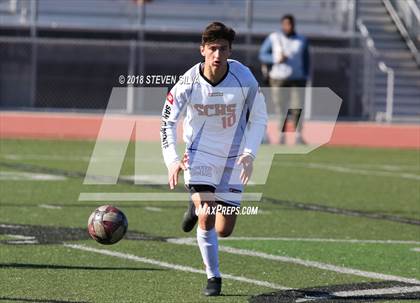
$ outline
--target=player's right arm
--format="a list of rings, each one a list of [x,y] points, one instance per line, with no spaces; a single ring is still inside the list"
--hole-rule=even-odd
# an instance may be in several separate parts
[[[168,94],[163,107],[162,114],[160,135],[161,139],[161,145],[164,161],[168,169],[168,180],[169,186],[172,190],[177,185],[178,177],[181,170],[185,170],[185,166],[180,160],[176,151],[176,141],[177,143],[176,135],[177,123],[182,112],[187,103],[186,95],[178,83]]]
[[[262,63],[269,64],[273,64],[274,62],[272,54],[272,45],[271,36],[268,36],[264,41],[260,48],[259,53],[259,58]]]

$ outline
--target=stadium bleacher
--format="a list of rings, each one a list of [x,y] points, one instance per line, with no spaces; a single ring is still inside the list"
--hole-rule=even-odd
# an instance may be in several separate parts
[[[116,29],[127,30],[137,26],[139,22],[138,17],[140,8],[133,0],[92,0],[88,1],[80,0],[67,1],[63,0],[44,0],[38,2],[38,26],[45,27],[77,28],[92,29]],[[239,31],[247,31],[246,19],[247,9],[245,1],[208,0],[199,1],[189,0],[185,1],[153,0],[145,6],[146,14],[145,28],[151,30],[178,31],[189,31],[198,32],[209,22],[216,19],[229,23]],[[299,16],[301,31],[306,34],[342,35],[342,12],[345,8],[342,1],[321,0],[281,1],[260,0],[252,3],[252,32],[265,34],[278,29],[278,21],[282,14],[291,13]],[[12,9],[9,0],[3,1],[1,2],[2,12],[0,25],[24,25],[25,21],[30,22],[30,1],[16,1],[16,9]]]
[[[400,33],[396,25],[387,11],[381,0],[359,1],[359,16],[367,28],[377,50],[381,58],[386,64],[394,70],[395,76],[394,105],[394,115],[402,117],[407,116],[420,116],[420,103],[419,99],[420,93],[420,71],[419,66]],[[377,69],[376,81],[374,85],[374,111],[377,112],[385,111],[386,103],[386,90],[387,82],[386,75]]]
[[[13,100],[7,81],[3,81],[3,100],[0,106],[9,108],[11,104],[29,106],[63,108],[103,108],[109,91],[100,91],[104,87],[114,83],[107,80],[100,85],[98,78],[91,88],[96,87],[98,91],[90,94],[90,104],[86,104],[79,95],[86,90],[79,88],[84,76],[92,70],[98,70],[98,66],[74,75],[72,80],[66,79],[66,84],[72,83],[74,94],[60,95],[65,83],[54,84],[45,79],[60,79],[56,74],[48,76],[49,71],[61,69],[55,64],[59,50],[64,52],[60,57],[63,62],[73,62],[74,67],[80,62],[95,62],[101,58],[92,59],[91,53],[99,51],[113,63],[114,68],[110,67],[97,77],[116,78],[117,74],[128,70],[129,42],[140,38],[157,44],[139,47],[147,58],[142,67],[143,72],[161,72],[176,74],[183,68],[178,61],[171,64],[165,61],[169,53],[178,58],[186,56],[199,59],[192,45],[180,46],[185,41],[197,43],[200,32],[205,25],[216,19],[233,26],[238,33],[236,57],[249,65],[259,78],[259,63],[256,59],[258,48],[265,35],[279,29],[279,18],[287,12],[297,16],[299,32],[308,36],[312,46],[313,70],[313,85],[331,87],[345,100],[341,116],[352,119],[381,119],[381,114],[387,111],[390,85],[388,75],[376,66],[380,60],[394,70],[393,103],[392,117],[396,118],[420,119],[420,70],[412,51],[407,47],[407,43],[386,6],[384,0],[341,1],[337,0],[302,0],[298,1],[244,0],[231,1],[221,0],[152,0],[141,6],[141,1],[129,0],[44,0],[40,1],[0,0],[0,36],[21,36],[28,37],[33,29],[38,38],[76,38],[73,44],[67,41],[67,51],[63,44],[55,45],[55,40],[39,40],[40,70],[45,70],[47,75],[39,75],[37,100],[29,103]],[[24,59],[14,65],[20,65],[19,69],[29,69],[31,40],[14,45],[9,41],[5,42],[4,56],[10,64],[17,48]],[[374,56],[362,45],[367,41],[357,32],[356,19],[364,23],[379,56]],[[150,54],[160,55],[167,70],[157,66],[156,57]],[[163,49],[162,44],[166,41],[173,41],[175,49]],[[104,49],[98,39],[105,40],[116,47]],[[36,23],[34,23],[33,4],[37,4]],[[123,40],[119,46],[113,44],[116,39]],[[419,23],[405,24],[411,34],[410,27]],[[42,87],[46,82],[51,87]],[[418,7],[419,2],[411,1]],[[27,98],[27,94],[19,99]],[[78,53],[77,58],[72,53]],[[368,56],[373,58],[364,60]]]

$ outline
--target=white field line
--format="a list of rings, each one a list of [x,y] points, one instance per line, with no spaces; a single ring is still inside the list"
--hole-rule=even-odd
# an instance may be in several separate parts
[[[390,172],[409,171],[419,171],[420,166],[403,164],[398,165],[394,164],[377,164],[355,163],[347,163],[321,162],[308,162],[288,161],[286,162],[282,161],[280,162],[275,162],[274,165],[277,166],[302,166],[311,165],[323,167],[323,166],[342,167],[352,169],[362,169],[370,171],[386,171]]]
[[[109,162],[110,159],[114,159],[116,158],[111,156],[109,157],[105,157],[95,158],[90,156],[58,155],[33,154],[0,154],[0,157],[9,160],[35,160],[56,161],[60,161],[65,160],[63,161],[91,162],[89,161],[96,162]],[[133,157],[125,157],[124,159],[129,161],[133,161],[147,163],[161,161],[163,165],[163,158],[159,156],[153,157],[149,155],[144,159],[136,159]]]
[[[65,156],[55,155],[35,154],[0,154],[0,156],[8,160],[42,160],[53,161],[57,160],[57,161],[61,160],[66,161],[86,161],[86,162],[90,160],[90,157],[80,156],[70,156],[72,155]]]
[[[240,249],[222,246],[218,246],[220,251],[226,252],[234,254],[252,256],[270,260],[272,260],[301,265],[307,267],[311,267],[335,272],[343,274],[347,274],[359,276],[374,279],[403,282],[405,283],[420,284],[420,280],[392,275],[360,270],[347,267],[339,266],[334,265],[315,261],[311,261],[297,258],[282,256],[273,255],[265,253],[258,252],[250,250]]]
[[[5,228],[23,228],[23,226],[16,225],[6,224],[0,224],[0,227]]]
[[[168,183],[168,178],[167,174],[138,174],[134,175],[123,175],[119,177],[119,179],[128,181],[132,181],[136,184],[154,184],[167,185]],[[254,185],[257,183],[250,181],[247,183],[250,185]]]
[[[16,239],[21,240],[35,240],[35,237],[31,236],[18,235],[14,234],[6,234],[6,236]]]
[[[401,165],[387,164],[360,164],[354,163],[356,164],[350,164],[346,163],[345,166],[348,167],[357,168],[382,170],[394,172],[399,171],[403,171],[407,170],[414,171],[418,171],[420,168],[420,166],[410,165],[405,164]],[[339,165],[341,164],[333,163],[329,163],[335,165]]]
[[[229,240],[238,241],[280,241],[313,242],[321,242],[342,243],[379,244],[399,244],[420,245],[420,241],[402,240],[372,240],[350,239],[345,239],[323,238],[310,238],[288,237],[241,237],[237,237],[219,238],[219,241],[231,241]],[[180,238],[168,239],[174,241],[181,241],[194,242],[196,238],[192,237],[188,237],[184,238]]]
[[[187,192],[183,193],[128,193],[123,192],[117,193],[113,192],[113,193],[102,192],[92,193],[83,193],[83,192],[79,194],[79,201],[188,201],[191,195]],[[243,193],[241,201],[249,201],[256,202],[261,200],[262,193]],[[228,200],[233,200],[237,198],[237,194],[231,193],[224,193],[222,196]]]
[[[38,244],[38,241],[36,240],[11,240],[6,242],[9,242],[7,243],[14,244]]]
[[[7,171],[3,171],[1,172],[0,173],[0,180],[5,180],[26,181],[62,181],[68,179],[64,176],[49,174],[37,173],[25,172]]]
[[[391,172],[389,173],[408,170],[413,171],[417,171],[420,169],[412,165],[403,164],[399,165],[391,164],[374,164],[354,163],[342,165],[342,163],[314,162],[303,163],[290,161],[286,163],[282,162],[277,162],[273,165],[284,166],[299,166],[303,167],[332,169],[337,168],[340,172],[342,169],[357,173],[358,169],[367,172],[372,172],[374,173],[384,171]],[[98,159],[88,156],[56,155],[34,154],[0,154],[0,157],[10,160],[44,160],[55,161],[62,160],[66,161],[101,162],[106,162],[109,160],[105,158]],[[161,157],[151,157],[150,155],[145,159],[136,159],[133,157],[126,157],[123,159],[130,161],[132,160],[138,162],[150,163],[151,160],[156,161],[163,161]],[[267,162],[272,163],[271,156],[269,161],[262,161],[265,163]],[[413,175],[418,178],[420,175]],[[412,174],[408,174],[409,177]]]
[[[334,296],[334,300],[337,300],[341,298],[346,298],[366,296],[367,297],[377,295],[403,294],[414,292],[420,292],[420,286],[408,286],[406,287],[397,287],[387,288],[373,289],[357,290],[345,291],[333,292],[325,296],[322,296],[310,298],[304,298],[296,300],[296,302],[304,302],[321,300],[330,298]]]
[[[167,174],[140,174],[142,175],[136,174],[138,175],[123,175],[118,178],[122,180],[132,181],[136,184],[168,184],[168,178]]]
[[[344,291],[334,292],[333,295],[342,296],[340,297],[360,296],[373,295],[394,294],[404,293],[415,292],[420,292],[420,286],[407,286],[405,287],[395,287],[379,289],[353,290],[355,291]]]
[[[54,160],[77,161],[84,161],[86,162],[98,160],[108,160],[104,157],[99,159],[94,158],[89,155],[81,155],[77,156],[73,155],[56,155],[34,154],[18,154],[0,153],[0,157],[11,160]],[[353,168],[372,169],[390,171],[392,172],[404,170],[417,170],[420,169],[412,166],[414,165],[400,164],[395,164],[379,163],[375,164],[361,163],[346,163],[344,167]],[[145,158],[134,159],[136,157],[125,157],[124,159],[129,161],[134,160],[141,162],[150,163],[151,160],[158,161],[163,158],[159,156],[153,157],[149,155]],[[322,165],[343,166],[342,163],[326,162],[308,162],[308,164]],[[288,164],[293,165],[301,165],[301,162],[292,161],[288,161]],[[276,163],[276,165],[281,165],[284,163]],[[273,162],[270,159],[269,163]],[[158,148],[157,151],[161,151]]]
[[[320,169],[337,172],[344,173],[363,175],[373,176],[390,177],[394,177],[403,178],[407,179],[420,180],[420,175],[416,174],[408,173],[401,173],[386,171],[369,170],[352,168],[336,165],[316,163],[286,163],[282,162],[274,164],[277,166],[292,167],[299,167],[315,169]]]
[[[296,167],[301,167],[327,170],[344,173],[390,177],[396,177],[409,179],[420,180],[420,175],[411,173],[400,172],[398,171],[409,170],[418,171],[417,168],[409,165],[367,164],[348,164],[344,167],[339,163],[322,163],[310,162],[306,163],[290,162],[286,163],[282,162],[273,163],[277,166]],[[56,161],[63,160],[67,161],[100,162],[107,162],[107,159],[97,159],[86,156],[67,156],[36,154],[0,154],[0,157],[10,160],[45,160]],[[123,176],[123,178],[135,181],[138,184],[148,184],[150,183],[148,175],[141,175],[137,176]],[[166,184],[166,180],[163,180],[163,176],[166,178],[166,175],[158,176],[156,175],[158,181],[157,184]],[[150,163],[150,157],[147,159],[136,159],[136,162],[141,162]],[[153,159],[157,161],[161,160],[161,157]],[[124,158],[127,160],[134,160],[134,158]],[[250,186],[254,183],[250,182]],[[269,162],[272,163],[271,159]]]
[[[62,209],[62,206],[58,206],[46,204],[40,204],[37,206],[41,208],[52,209]]]
[[[158,260],[141,257],[135,255],[103,249],[98,249],[91,247],[83,245],[73,244],[64,244],[64,246],[69,248],[81,250],[119,258],[129,260],[155,265],[161,267],[167,268],[180,271],[194,273],[202,274],[206,274],[204,270],[200,270],[195,268],[161,261]],[[278,289],[282,290],[291,289],[286,287],[270,282],[252,279],[240,276],[236,276],[229,274],[223,274],[223,278],[237,281],[256,285],[274,289]]]
[[[267,210],[263,210],[259,208],[258,210],[258,214],[263,215],[267,215],[272,213],[272,212]]]
[[[235,240],[244,241],[242,240],[249,241],[286,241],[309,242],[321,242],[344,243],[350,243],[371,244],[409,244],[420,245],[420,241],[402,240],[372,240],[350,239],[344,239],[322,238],[304,238],[282,237],[229,237],[227,238],[219,238],[219,240]]]
[[[162,210],[161,208],[155,207],[151,207],[147,206],[143,209],[154,212],[161,212]]]
[[[420,252],[420,248],[412,248],[411,250],[415,252]]]
[[[6,234],[6,236],[10,237],[17,240],[6,240],[7,242],[15,244],[36,244],[39,242],[33,236],[29,236],[10,234]]]
[[[405,283],[420,284],[420,280],[392,275],[360,270],[347,267],[333,265],[331,264],[291,257],[274,255],[245,249],[241,249],[224,246],[219,246],[219,251],[225,252],[238,255],[242,255],[254,257],[258,257],[263,259],[295,264],[301,265],[307,267],[317,268],[323,270],[331,271],[343,274],[347,274],[359,276],[374,279],[403,282]],[[190,238],[184,238],[182,239],[168,239],[167,241],[171,243],[179,244],[192,245],[196,246],[195,241]]]

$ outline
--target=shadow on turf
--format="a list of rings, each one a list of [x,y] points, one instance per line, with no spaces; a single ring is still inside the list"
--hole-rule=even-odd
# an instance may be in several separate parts
[[[0,234],[13,235],[18,235],[34,237],[38,243],[36,244],[60,244],[67,241],[84,240],[91,239],[86,228],[59,227],[51,226],[32,225],[22,224],[2,224],[0,221]],[[165,237],[152,236],[144,233],[133,231],[128,231],[124,239],[143,241],[143,240],[156,241],[166,241]],[[0,240],[0,244],[8,244],[12,245],[18,240],[15,239],[11,240]]]
[[[25,302],[44,303],[90,303],[87,301],[71,301],[65,300],[45,299],[37,299],[25,298],[5,297],[0,297],[0,301],[8,301]]]
[[[270,303],[303,302],[308,301],[312,302],[335,303],[348,303],[371,302],[396,301],[415,300],[420,300],[420,292],[406,292],[382,294],[375,294],[375,291],[395,287],[412,287],[417,285],[394,281],[384,281],[380,282],[357,283],[340,285],[332,285],[317,287],[301,289],[282,290],[277,292],[273,292],[252,296],[249,300],[250,303]],[[345,296],[336,295],[335,292],[344,292],[356,291],[354,296],[349,294]],[[372,290],[371,294],[362,295],[358,295],[357,292],[362,290]]]
[[[0,268],[27,269],[59,269],[82,270],[121,270],[144,271],[142,270],[149,271],[160,271],[166,269],[155,268],[133,267],[108,267],[86,266],[76,266],[64,265],[42,264],[17,263],[0,263]]]
[[[357,210],[338,208],[327,206],[322,204],[306,203],[296,201],[280,200],[267,197],[263,197],[260,202],[267,202],[278,205],[302,210],[324,212],[341,215],[361,217],[379,220],[384,220],[407,224],[420,225],[420,220],[413,218],[386,214],[379,212],[372,212]],[[63,170],[63,169],[46,167],[25,163],[11,163],[3,161],[0,161],[0,166],[6,167],[21,171],[26,171],[38,173],[46,173],[60,176],[64,176],[74,178],[80,178],[84,179],[86,174],[84,172]],[[154,189],[162,190],[163,189],[167,190],[167,185],[157,184],[142,184],[141,186],[136,184],[139,188]],[[131,180],[123,179],[118,179],[118,184],[125,184],[132,185],[135,183]],[[101,176],[91,176],[93,179],[102,180],[107,177]],[[175,192],[185,192],[180,188],[175,190]]]

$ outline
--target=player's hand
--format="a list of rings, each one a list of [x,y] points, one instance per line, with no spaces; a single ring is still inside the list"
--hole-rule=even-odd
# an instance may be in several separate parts
[[[185,167],[184,161],[175,161],[170,167],[168,171],[168,174],[169,186],[172,191],[178,183],[179,172],[180,174],[181,170],[186,170],[186,165]]]
[[[283,63],[287,61],[288,57],[282,54],[281,53],[279,60],[278,64],[279,63]]]
[[[247,154],[244,154],[240,156],[237,162],[238,165],[242,165],[243,166],[241,171],[240,178],[243,184],[246,185],[248,182],[252,174],[253,168],[253,158],[251,155]]]

